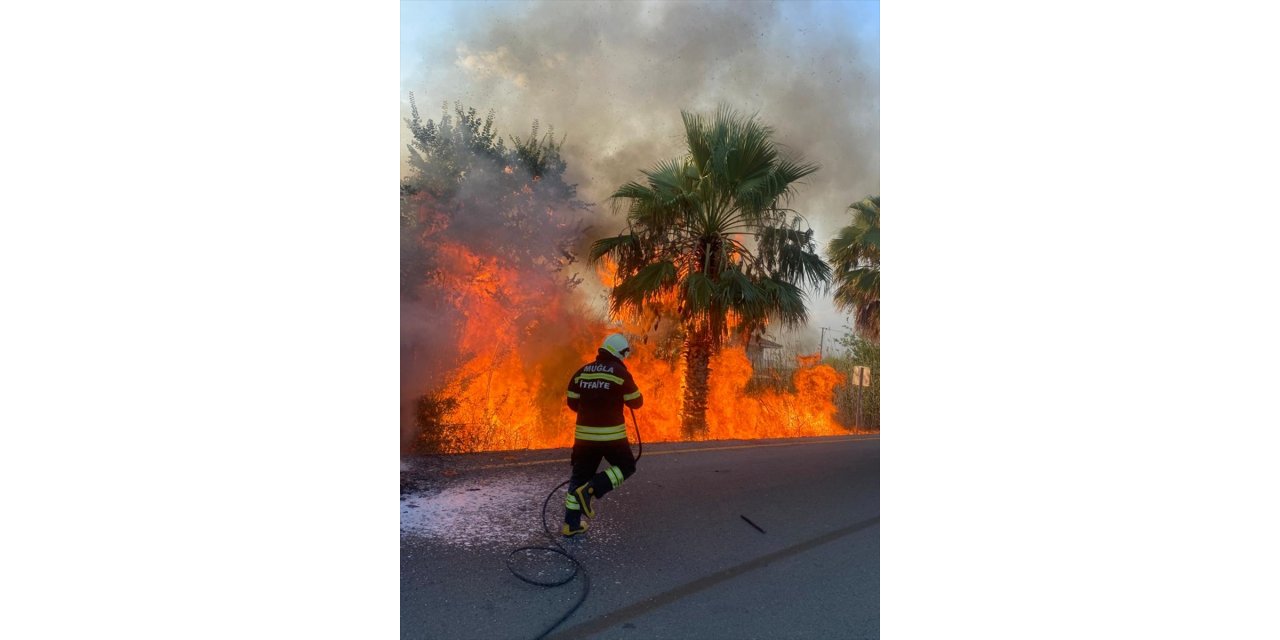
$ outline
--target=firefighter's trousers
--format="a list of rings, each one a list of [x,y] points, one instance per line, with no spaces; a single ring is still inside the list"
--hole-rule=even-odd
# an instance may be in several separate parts
[[[575,439],[571,455],[572,472],[566,498],[565,522],[574,527],[578,526],[582,513],[572,490],[590,481],[594,491],[594,499],[598,499],[621,484],[627,478],[634,474],[636,469],[635,459],[627,439],[623,438],[610,441],[592,441]],[[611,466],[602,471],[596,472],[602,458]]]

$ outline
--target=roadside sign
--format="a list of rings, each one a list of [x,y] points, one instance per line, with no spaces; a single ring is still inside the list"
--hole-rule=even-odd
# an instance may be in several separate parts
[[[854,366],[851,375],[851,385],[861,386],[871,386],[871,376],[869,367],[863,366]]]

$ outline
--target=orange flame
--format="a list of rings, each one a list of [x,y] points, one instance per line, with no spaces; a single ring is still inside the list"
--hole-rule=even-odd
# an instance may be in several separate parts
[[[604,336],[617,330],[591,314],[570,290],[552,286],[542,274],[530,274],[505,266],[501,258],[477,255],[459,243],[440,244],[438,277],[451,305],[463,318],[458,338],[460,358],[441,389],[425,390],[456,401],[438,426],[450,431],[451,452],[564,447],[572,445],[574,416],[565,403],[565,390],[572,372],[591,359]],[[801,356],[789,379],[760,382],[743,347],[730,345],[712,359],[708,405],[708,439],[745,439],[847,434],[851,431],[836,422],[833,390],[844,377],[814,356]],[[626,361],[646,400],[638,414],[645,442],[681,441],[684,364],[673,345],[660,339],[650,324],[634,317],[621,328],[632,339],[632,354]],[[612,265],[604,261],[599,269],[602,281],[611,283]]]

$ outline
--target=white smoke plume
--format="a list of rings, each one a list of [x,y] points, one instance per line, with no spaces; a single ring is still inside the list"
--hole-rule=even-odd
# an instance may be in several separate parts
[[[579,185],[578,197],[596,205],[590,217],[593,238],[618,232],[622,217],[611,213],[607,197],[617,187],[640,176],[639,170],[682,153],[681,109],[709,112],[723,102],[776,128],[776,140],[823,168],[802,185],[792,206],[809,220],[822,247],[848,219],[845,207],[869,194],[879,194],[879,5],[872,2],[519,2],[446,4],[402,2],[402,112],[408,116],[408,93],[415,92],[423,118],[439,118],[439,104],[458,102],[481,110],[495,109],[500,133],[525,135],[534,119],[563,137],[568,181]],[[811,328],[816,349],[817,326],[840,327],[847,317],[834,311],[828,295],[811,293]]]

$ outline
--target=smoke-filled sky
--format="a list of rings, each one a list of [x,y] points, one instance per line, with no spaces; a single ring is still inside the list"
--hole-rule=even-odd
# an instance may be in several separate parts
[[[401,2],[401,113],[407,117],[412,90],[423,118],[438,119],[442,102],[495,111],[499,134],[526,136],[534,119],[563,138],[568,182],[578,184],[580,198],[595,204],[593,236],[613,235],[622,227],[622,213],[614,214],[606,196],[623,183],[640,177],[640,169],[682,154],[681,108],[709,113],[722,101],[775,127],[777,141],[823,167],[800,187],[792,205],[814,227],[821,249],[848,219],[847,205],[868,195],[879,194],[879,4],[875,2]],[[838,332],[851,321],[832,307],[830,296],[812,291],[810,327],[827,326]],[[402,143],[408,143],[408,131],[401,125]],[[807,343],[816,349],[816,328]]]

